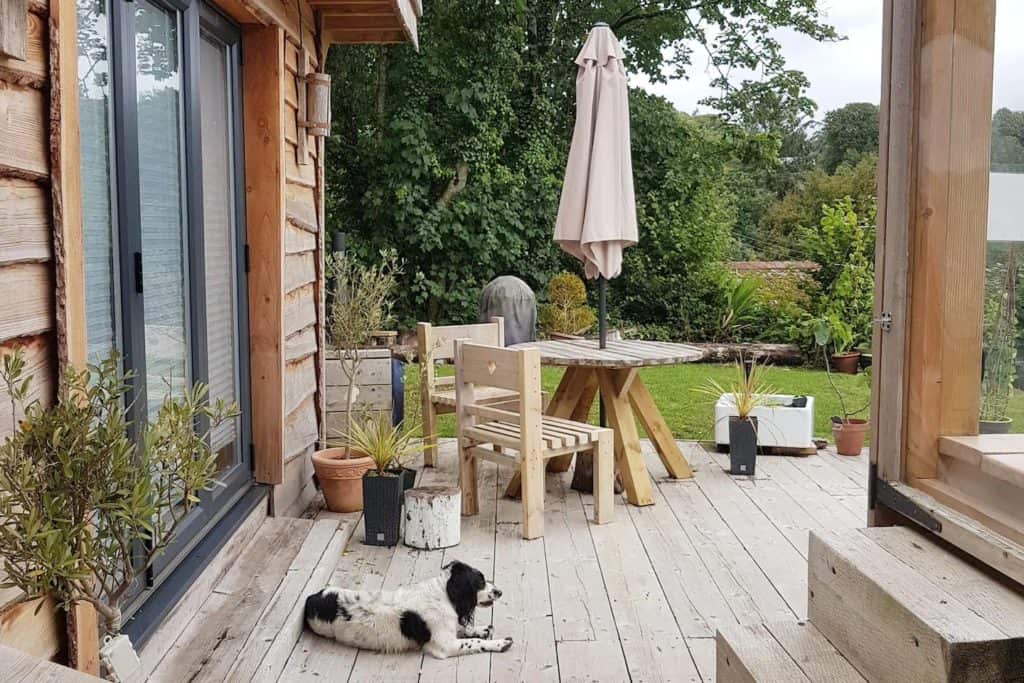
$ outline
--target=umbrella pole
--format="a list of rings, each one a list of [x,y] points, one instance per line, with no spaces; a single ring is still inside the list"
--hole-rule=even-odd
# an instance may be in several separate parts
[[[598,313],[599,335],[599,349],[605,349],[607,340],[606,317],[606,280],[603,276],[599,276],[598,285]],[[599,423],[601,427],[607,426],[604,401],[599,399]]]

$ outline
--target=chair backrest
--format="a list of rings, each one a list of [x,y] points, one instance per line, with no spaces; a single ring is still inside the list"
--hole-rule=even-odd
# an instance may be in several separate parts
[[[460,339],[455,341],[456,389],[456,412],[459,425],[475,422],[475,417],[489,415],[494,419],[506,419],[519,422],[524,433],[530,432],[529,437],[538,436],[542,411],[541,374],[540,352],[535,349],[512,350],[499,347],[476,344]],[[503,414],[504,409],[476,405],[475,392],[478,387],[493,387],[517,392],[519,407],[517,419]]]
[[[487,323],[446,326],[435,326],[428,323],[419,323],[417,327],[418,347],[418,355],[422,363],[426,357],[433,363],[455,361],[454,339],[466,339],[474,343],[504,348],[504,318],[495,316]]]

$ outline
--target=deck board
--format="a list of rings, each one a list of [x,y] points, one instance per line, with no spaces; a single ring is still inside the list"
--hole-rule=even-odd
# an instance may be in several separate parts
[[[756,477],[732,477],[722,470],[728,456],[709,453],[696,443],[681,444],[696,473],[691,480],[671,480],[647,442],[643,450],[652,477],[655,506],[629,508],[619,498],[611,525],[592,526],[592,496],[570,490],[571,472],[547,476],[544,539],[523,542],[519,532],[519,502],[498,497],[511,473],[481,462],[480,515],[463,519],[461,544],[441,552],[365,546],[361,518],[321,513],[320,519],[334,518],[341,524],[333,536],[312,533],[312,521],[300,520],[308,545],[285,541],[280,529],[296,521],[271,520],[278,529],[262,529],[243,553],[254,565],[271,566],[273,577],[252,579],[236,569],[228,572],[156,670],[155,680],[232,671],[225,680],[246,680],[256,662],[236,661],[240,654],[260,660],[254,680],[265,681],[516,681],[714,681],[716,628],[798,619],[806,608],[806,540],[809,531],[859,528],[866,511],[866,454],[853,459],[824,452],[805,458],[761,456]],[[371,590],[396,587],[433,577],[454,558],[478,566],[506,593],[492,610],[479,610],[477,623],[494,623],[496,637],[512,636],[516,642],[508,653],[437,660],[417,652],[391,656],[358,651],[316,636],[292,623],[300,612],[302,595],[326,583]],[[259,603],[254,615],[231,621],[231,642],[212,651],[211,609],[236,593]],[[421,471],[420,483],[448,483],[457,479],[451,441],[441,444],[438,468]],[[273,539],[284,548],[269,549]]]

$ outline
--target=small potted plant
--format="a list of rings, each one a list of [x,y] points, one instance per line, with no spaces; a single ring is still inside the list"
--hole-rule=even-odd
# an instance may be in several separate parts
[[[345,254],[328,256],[327,271],[334,283],[328,323],[331,344],[341,353],[341,368],[347,379],[345,401],[347,425],[342,434],[350,436],[357,421],[355,411],[357,377],[363,357],[362,349],[366,348],[388,319],[400,270],[394,252],[383,253],[380,264],[368,266],[361,265]],[[344,438],[338,443],[329,443],[327,448],[314,452],[312,459],[314,470],[328,509],[337,512],[351,512],[363,509],[363,487],[361,481],[364,474],[375,466],[367,453]]]
[[[407,460],[424,449],[424,442],[418,438],[420,426],[416,423],[401,423],[394,425],[380,417],[371,417],[360,421],[354,421],[347,437],[350,445],[369,457],[374,465],[362,475],[362,492],[365,532],[365,543],[370,545],[395,546],[399,538],[402,502],[405,491],[413,485],[416,471],[405,466]]]
[[[867,405],[857,410],[849,411],[844,396],[835,383],[832,375],[827,347],[835,332],[837,328],[826,320],[822,319],[815,322],[814,333],[815,341],[822,349],[827,378],[831,388],[839,400],[842,412],[842,416],[834,416],[830,418],[832,431],[837,453],[841,455],[858,456],[862,452],[866,434],[870,424],[868,420],[854,417],[867,409]]]
[[[728,388],[724,388],[715,380],[709,377],[705,386],[696,390],[717,399],[724,395],[729,395],[735,407],[736,415],[729,416],[729,436],[730,474],[754,476],[756,467],[758,418],[752,414],[756,408],[773,404],[774,389],[765,382],[763,376],[766,366],[753,359],[744,361],[742,357],[735,364],[736,378]]]
[[[861,352],[853,349],[854,338],[851,326],[835,314],[831,314],[824,320],[831,332],[831,341],[833,345],[833,351],[831,359],[837,372],[845,374],[857,374],[860,362]]]

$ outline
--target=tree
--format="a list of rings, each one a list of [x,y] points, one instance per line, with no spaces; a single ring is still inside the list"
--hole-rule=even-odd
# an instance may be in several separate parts
[[[574,116],[574,59],[590,26],[605,20],[623,41],[630,71],[657,81],[686,75],[695,52],[707,55],[719,75],[720,103],[732,121],[773,121],[794,118],[789,111],[771,113],[784,105],[806,112],[803,76],[786,70],[774,29],[788,28],[820,40],[835,39],[835,31],[820,20],[816,0],[786,0],[769,7],[757,0],[726,0],[717,3],[608,0],[596,3],[559,0],[501,3],[478,0],[443,0],[426,4],[420,28],[420,52],[406,46],[334,48],[327,65],[333,77],[335,123],[327,154],[329,230],[345,230],[357,258],[371,258],[383,247],[394,247],[407,264],[395,312],[403,325],[415,320],[454,321],[472,318],[479,286],[498,274],[517,274],[537,289],[556,271],[571,265],[550,241]],[[637,195],[656,190],[663,179],[645,172],[635,162]],[[732,68],[761,71],[762,81],[737,83],[728,77]],[[763,129],[782,129],[774,123],[761,123]]]
[[[854,211],[859,215],[867,215],[874,207],[877,188],[877,157],[873,154],[866,154],[855,166],[841,165],[832,176],[817,168],[806,173],[800,186],[775,203],[766,210],[759,229],[757,242],[761,255],[767,258],[794,259],[814,258],[806,250],[807,243],[798,239],[797,234],[801,229],[815,229],[821,219],[823,206],[832,205],[845,197],[851,197]]]
[[[827,113],[821,130],[818,137],[820,148],[821,166],[826,173],[833,174],[842,163],[854,165],[865,155],[873,154],[877,155],[879,135],[879,108],[874,103],[851,103]]]
[[[1000,172],[1019,173],[1024,172],[1024,112],[1010,110],[1006,108],[998,109],[993,118],[991,163],[993,172]]]

